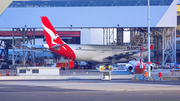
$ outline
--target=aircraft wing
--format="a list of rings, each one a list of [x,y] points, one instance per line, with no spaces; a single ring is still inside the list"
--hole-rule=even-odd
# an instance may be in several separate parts
[[[140,53],[140,50],[128,50],[130,51],[126,51],[120,52],[118,53],[113,55],[113,56],[107,58],[114,58],[114,57],[118,59],[122,58],[129,57],[135,54]]]
[[[123,59],[123,61],[127,60],[128,61],[134,58],[135,60],[135,57],[131,57],[135,54],[140,53],[140,50],[131,50],[127,51],[122,51],[115,54],[111,56],[109,56],[103,59],[107,59],[112,60],[112,58],[117,58],[115,59],[119,60]]]
[[[139,50],[132,50],[128,51],[123,51],[116,53],[118,54],[110,55],[99,55],[95,57],[92,58],[93,61],[100,61],[98,62],[102,61],[106,61],[106,59],[109,60],[110,59],[111,60],[113,58],[119,59],[128,57],[132,57],[131,56],[140,52]],[[101,61],[101,59],[102,59],[102,60]]]

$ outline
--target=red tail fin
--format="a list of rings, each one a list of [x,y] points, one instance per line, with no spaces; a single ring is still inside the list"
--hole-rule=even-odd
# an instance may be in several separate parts
[[[46,16],[41,16],[42,23],[45,35],[46,41],[49,46],[50,47],[54,46],[56,44],[60,44],[60,45],[65,43],[60,39],[60,38],[52,25],[49,20]]]
[[[142,54],[143,50],[144,50],[142,46],[141,48],[140,59],[140,63],[142,63],[142,57],[143,59]]]
[[[142,54],[143,50],[147,50],[148,49],[143,49],[143,47],[141,47],[140,60],[141,63],[142,61]],[[153,45],[152,46],[151,44],[150,49],[153,49]]]

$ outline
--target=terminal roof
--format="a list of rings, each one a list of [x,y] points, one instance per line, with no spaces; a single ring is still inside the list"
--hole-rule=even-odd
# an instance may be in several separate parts
[[[14,1],[8,6],[11,7],[81,7],[98,6],[147,6],[148,2],[148,0],[60,0],[58,1]],[[169,6],[172,2],[174,0],[150,0],[150,5],[153,6]]]
[[[47,16],[55,28],[125,28],[146,27],[148,26],[147,22],[148,18],[147,1],[149,0],[61,0],[57,1],[13,1],[0,17],[0,28],[21,28],[25,26],[29,28],[42,28],[42,24],[41,21],[40,16]],[[176,0],[150,0],[151,4],[150,9],[150,27],[177,27],[177,5]]]

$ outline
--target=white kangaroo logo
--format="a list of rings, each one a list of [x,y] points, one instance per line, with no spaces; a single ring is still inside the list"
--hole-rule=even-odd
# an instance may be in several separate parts
[[[59,37],[58,34],[54,34],[53,31],[52,31],[48,28],[42,24],[44,29],[45,29],[48,34],[50,35],[51,39],[52,42],[50,43],[55,44],[59,44],[53,41],[55,40]]]
[[[52,31],[48,28],[42,24],[44,29],[45,29],[48,34],[50,35],[51,39],[52,42],[50,43],[55,44],[59,44],[53,41],[55,40],[60,36],[58,34],[54,34],[53,31]],[[62,47],[66,50],[67,50],[63,45]],[[63,41],[63,43],[64,43],[64,42]]]

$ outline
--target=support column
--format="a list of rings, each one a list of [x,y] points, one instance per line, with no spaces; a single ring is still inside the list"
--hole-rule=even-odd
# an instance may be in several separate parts
[[[33,36],[33,45],[35,45],[35,28],[33,28],[33,34],[32,32]],[[35,58],[36,60],[35,52],[33,52],[33,65],[35,65]]]
[[[175,32],[174,37],[174,56],[175,60],[174,60],[176,63],[176,26],[174,29],[174,34]]]
[[[14,53],[15,55],[14,51],[14,47],[12,47],[12,51],[13,49],[12,54],[12,66],[15,67],[15,60]],[[15,29],[13,27],[12,31],[13,29],[12,35],[13,33],[12,44],[13,46],[14,44],[14,31]]]
[[[25,28],[23,28],[21,33],[22,35],[22,44],[25,44]],[[25,51],[23,50],[23,66],[25,66],[26,63],[24,62],[26,62],[25,57]],[[25,46],[23,46],[23,49],[26,49],[25,48]]]
[[[117,45],[123,45],[123,28],[117,28]]]
[[[165,44],[165,28],[163,28],[163,33],[162,38],[163,38],[162,42],[163,40],[162,45],[162,64],[164,68],[165,64],[165,60],[164,62],[165,58],[164,59],[165,51],[164,53],[165,49],[165,46],[164,48]]]
[[[109,45],[116,44],[114,43],[115,39],[114,34],[115,34],[114,32],[114,28],[103,28],[103,44],[105,45]]]

